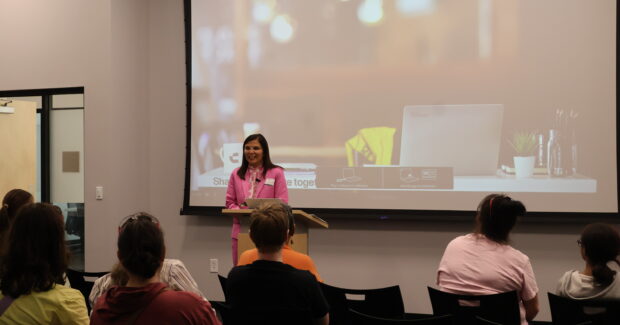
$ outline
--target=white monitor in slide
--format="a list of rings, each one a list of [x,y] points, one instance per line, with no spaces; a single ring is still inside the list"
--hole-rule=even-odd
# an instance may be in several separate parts
[[[498,163],[501,137],[503,110],[503,105],[488,104],[486,105],[448,105],[408,106],[404,108],[403,117],[400,162],[400,166],[441,167],[452,167],[454,176],[496,175],[499,166]]]

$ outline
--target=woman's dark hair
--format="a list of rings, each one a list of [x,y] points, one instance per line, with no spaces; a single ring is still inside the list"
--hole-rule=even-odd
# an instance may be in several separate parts
[[[11,226],[8,236],[6,251],[0,264],[0,289],[4,295],[8,295],[14,298],[33,292],[41,292],[51,290],[56,283],[64,283],[63,276],[68,266],[68,256],[65,239],[63,216],[58,208],[46,203],[38,203],[25,205],[20,209]]]
[[[140,277],[146,279],[153,277],[163,262],[165,255],[165,247],[163,234],[159,227],[159,223],[156,218],[145,212],[141,212],[127,217],[119,229],[118,246],[118,256],[123,268],[132,274]]]
[[[20,189],[14,189],[5,194],[2,202],[2,206],[0,208],[0,232],[7,231],[18,211],[21,207],[27,204],[32,203],[33,197],[30,193],[24,190]]]
[[[509,240],[509,234],[516,223],[517,217],[524,215],[526,211],[525,207],[520,201],[512,200],[509,196],[498,194],[492,194],[485,197],[479,204],[476,218],[477,222],[475,232],[485,235],[488,238],[499,243],[507,243]]]
[[[615,261],[620,264],[616,258],[620,253],[620,236],[617,230],[612,225],[601,223],[594,223],[586,226],[582,232],[580,241],[587,263],[590,264],[595,282],[607,286],[612,283],[616,272],[610,269],[606,264],[610,261]]]
[[[268,170],[275,168],[281,168],[281,167],[272,163],[269,152],[269,147],[266,139],[262,134],[259,133],[248,136],[244,141],[243,144],[243,149],[247,143],[257,139],[262,148],[263,152],[262,163],[263,161],[263,176],[264,178]],[[241,167],[238,169],[237,174],[241,179],[245,179],[245,175],[249,166],[249,164],[244,154],[243,154]]]

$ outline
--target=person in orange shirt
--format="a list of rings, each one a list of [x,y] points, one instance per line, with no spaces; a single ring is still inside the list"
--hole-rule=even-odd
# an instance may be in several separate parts
[[[285,204],[283,204],[287,212],[289,220],[289,229],[288,236],[282,250],[282,259],[283,263],[293,266],[295,268],[302,270],[306,270],[313,274],[319,282],[323,282],[312,259],[307,255],[296,251],[291,248],[291,239],[295,232],[295,222],[291,207]],[[238,262],[238,266],[250,264],[258,259],[258,250],[255,248],[244,251],[241,255]]]

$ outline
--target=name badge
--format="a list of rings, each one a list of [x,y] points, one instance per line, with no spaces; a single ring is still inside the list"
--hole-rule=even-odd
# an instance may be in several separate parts
[[[267,178],[265,181],[265,185],[273,186],[275,182],[275,179],[273,178]]]

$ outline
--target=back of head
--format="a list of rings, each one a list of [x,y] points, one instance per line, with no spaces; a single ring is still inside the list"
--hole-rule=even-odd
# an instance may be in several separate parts
[[[165,247],[163,234],[159,226],[159,222],[156,218],[145,212],[141,212],[126,217],[119,228],[118,247],[118,256],[123,268],[131,274],[146,279],[153,277],[163,262],[165,255]]]
[[[35,291],[46,291],[52,288],[55,283],[64,283],[63,276],[68,264],[68,256],[65,244],[63,217],[58,208],[46,203],[39,203],[25,205],[20,209],[8,233],[6,252],[0,266],[0,289],[6,295],[15,297]]]
[[[514,200],[505,195],[497,194],[492,194],[485,197],[480,203],[478,207],[476,221],[476,232],[484,235],[488,238],[499,243],[507,243],[509,240],[509,234],[516,223],[517,217],[524,215],[526,211],[525,206],[519,201]]]
[[[620,236],[617,230],[612,225],[601,223],[594,223],[586,226],[582,232],[580,242],[587,262],[592,268],[592,274],[596,282],[606,286],[612,283],[616,271],[611,270],[607,265],[608,262],[616,260],[618,255],[620,255]]]
[[[280,250],[286,241],[289,227],[289,217],[285,206],[278,203],[272,203],[263,205],[254,211],[251,215],[250,236],[259,251],[263,253],[271,253]]]
[[[0,208],[0,231],[4,231],[8,229],[8,227],[16,215],[19,209],[26,204],[33,203],[33,196],[29,192],[19,189],[14,189],[8,192],[7,192],[3,199],[2,204]]]

